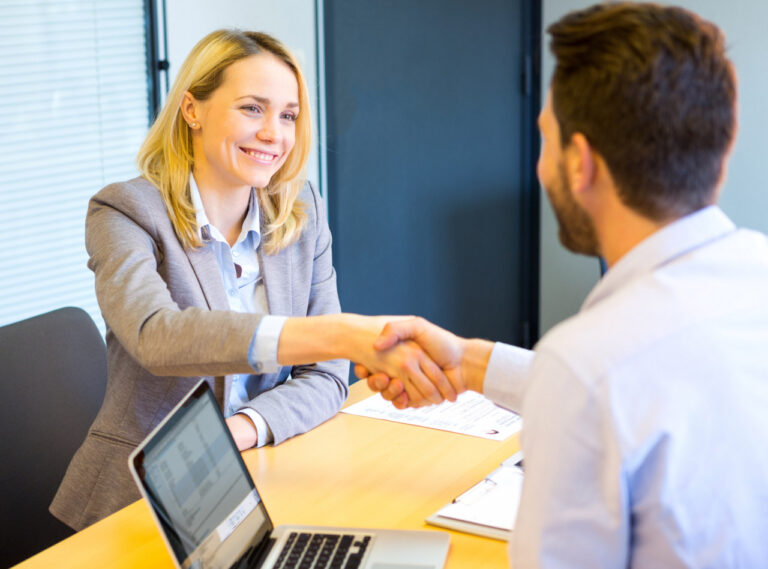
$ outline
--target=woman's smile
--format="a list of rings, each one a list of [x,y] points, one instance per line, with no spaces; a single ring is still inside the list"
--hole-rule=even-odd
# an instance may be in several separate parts
[[[270,165],[277,159],[278,155],[273,153],[268,152],[246,147],[239,147],[239,150],[245,154],[251,159],[256,162],[260,164],[266,165]]]

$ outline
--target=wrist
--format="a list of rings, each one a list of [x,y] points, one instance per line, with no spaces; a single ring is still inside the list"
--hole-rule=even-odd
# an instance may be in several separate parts
[[[476,339],[462,339],[461,374],[467,389],[483,394],[483,386],[487,367],[494,344],[486,340]]]
[[[240,450],[243,450],[255,447],[258,442],[258,432],[254,423],[248,415],[244,413],[236,413],[231,417],[231,421],[234,421],[236,426],[236,434],[233,435]]]
[[[354,315],[348,314],[329,314],[314,316],[288,318],[283,326],[278,343],[278,362],[282,365],[299,365],[341,358],[348,359],[350,338],[354,338]]]
[[[350,313],[335,314],[330,320],[326,334],[324,334],[328,349],[333,359],[343,359],[356,361],[361,350],[365,348],[371,348],[375,338],[369,339],[364,326],[365,317]],[[365,345],[368,340],[371,346]]]

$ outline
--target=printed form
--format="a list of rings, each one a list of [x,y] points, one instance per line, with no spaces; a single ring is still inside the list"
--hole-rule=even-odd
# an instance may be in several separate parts
[[[448,431],[493,440],[502,441],[521,430],[522,424],[520,416],[515,413],[497,406],[482,395],[471,391],[467,391],[459,395],[456,402],[448,402],[421,408],[399,410],[378,394],[343,409],[345,413]]]

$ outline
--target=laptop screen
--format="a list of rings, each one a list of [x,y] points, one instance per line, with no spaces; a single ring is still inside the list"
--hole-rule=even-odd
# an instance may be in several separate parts
[[[205,382],[201,382],[131,456],[131,466],[144,494],[151,506],[179,566],[229,566],[253,543],[270,534],[272,526],[253,483],[219,410],[212,392]]]

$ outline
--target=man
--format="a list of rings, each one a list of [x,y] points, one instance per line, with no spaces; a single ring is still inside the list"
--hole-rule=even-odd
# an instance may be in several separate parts
[[[644,4],[604,4],[570,14],[548,28],[557,65],[539,122],[543,143],[537,173],[558,218],[562,243],[574,252],[603,256],[610,269],[588,296],[579,314],[549,331],[532,352],[506,345],[459,338],[419,318],[388,324],[376,347],[386,349],[403,340],[415,340],[443,370],[458,392],[471,388],[522,414],[526,479],[510,552],[514,568],[605,567],[768,567],[768,359],[763,355],[768,345],[768,244],[764,235],[737,229],[715,204],[736,129],[736,82],[720,30],[683,9]],[[415,377],[402,381],[374,373],[367,381],[400,407],[421,404],[437,391]]]

